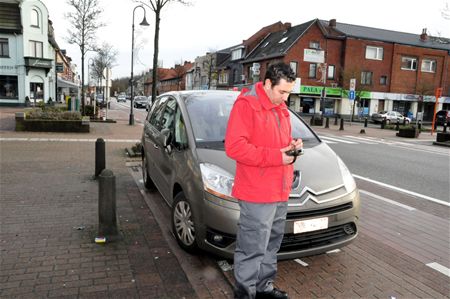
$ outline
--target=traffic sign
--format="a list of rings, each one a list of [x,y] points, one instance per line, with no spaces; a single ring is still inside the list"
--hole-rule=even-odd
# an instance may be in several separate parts
[[[355,91],[356,83],[356,79],[352,78],[351,80],[350,78],[350,88],[348,88],[352,91]]]
[[[355,98],[355,91],[354,90],[350,90],[349,93],[349,100],[354,100]]]

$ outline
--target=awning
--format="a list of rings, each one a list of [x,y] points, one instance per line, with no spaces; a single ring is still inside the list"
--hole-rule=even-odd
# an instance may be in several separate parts
[[[64,80],[58,77],[57,82],[57,87],[60,88],[79,88],[79,87],[76,83],[69,81]]]

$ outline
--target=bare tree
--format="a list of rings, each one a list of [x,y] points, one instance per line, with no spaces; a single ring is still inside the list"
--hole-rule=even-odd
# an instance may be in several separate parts
[[[68,35],[67,41],[71,44],[75,44],[79,46],[81,54],[82,93],[82,111],[84,111],[85,100],[84,83],[84,62],[86,53],[91,50],[95,50],[96,46],[95,39],[95,34],[98,28],[99,28],[105,25],[99,22],[99,17],[103,11],[99,4],[98,0],[67,0],[67,4],[74,9],[74,12],[66,13],[65,16],[69,21],[72,28],[68,30]]]
[[[93,69],[94,77],[98,80],[100,80],[104,78],[103,72],[105,68],[112,68],[115,64],[117,57],[118,52],[113,47],[113,46],[107,43],[103,43],[101,47],[102,48],[97,49],[97,54],[94,58],[93,63]]]
[[[156,99],[157,87],[155,83],[157,80],[158,60],[159,50],[159,41],[160,19],[160,15],[162,10],[166,5],[167,3],[172,2],[177,2],[185,5],[189,5],[190,3],[186,1],[182,0],[135,0],[135,2],[140,3],[150,8],[155,14],[155,22],[154,45],[153,65],[152,70],[152,99]]]

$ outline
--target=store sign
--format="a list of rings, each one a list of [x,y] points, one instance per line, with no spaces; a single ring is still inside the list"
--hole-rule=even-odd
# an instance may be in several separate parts
[[[25,57],[25,66],[29,67],[42,68],[51,68],[52,66],[52,60],[48,59],[38,58]]]
[[[311,94],[320,95],[323,88],[324,87],[314,86],[301,86],[300,91],[303,94]]]
[[[304,58],[303,60],[307,62],[324,63],[325,59],[324,60],[325,52],[322,50],[308,49],[304,49]]]

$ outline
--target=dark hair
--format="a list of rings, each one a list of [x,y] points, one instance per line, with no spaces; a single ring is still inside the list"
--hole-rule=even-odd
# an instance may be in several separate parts
[[[280,79],[284,79],[288,82],[292,82],[296,80],[296,77],[293,71],[289,65],[285,63],[282,62],[270,65],[266,72],[264,80],[269,79],[271,82],[273,86],[278,85],[280,80]]]

